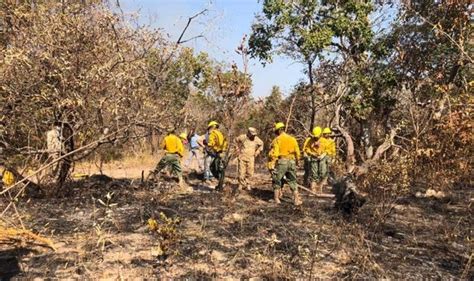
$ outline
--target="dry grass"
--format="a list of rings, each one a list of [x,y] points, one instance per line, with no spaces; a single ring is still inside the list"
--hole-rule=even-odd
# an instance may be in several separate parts
[[[102,164],[102,168],[99,161],[89,161],[76,164],[73,174],[83,174],[90,175],[103,173],[103,174],[113,178],[123,178],[136,179],[141,178],[142,171],[145,171],[145,177],[149,170],[154,168],[162,155],[162,152],[155,155],[144,153],[143,154],[127,156],[121,159]]]
[[[270,201],[272,197],[267,174],[257,174],[255,185],[259,188],[249,193],[243,192],[235,196],[226,190],[222,193],[209,192],[199,181],[190,178],[188,182],[196,191],[190,195],[176,192],[174,183],[164,182],[160,185],[139,186],[127,180],[115,180],[118,184],[90,183],[88,179],[73,183],[68,198],[33,199],[18,205],[26,227],[55,241],[57,252],[38,250],[34,253],[2,251],[0,256],[9,255],[16,258],[19,270],[15,273],[18,277],[95,278],[143,278],[147,277],[209,279],[214,278],[299,278],[303,279],[326,278],[430,278],[453,279],[463,276],[466,280],[473,277],[469,256],[472,252],[472,219],[468,214],[473,211],[465,192],[461,191],[448,202],[410,197],[399,198],[387,213],[379,209],[386,207],[371,202],[365,205],[355,217],[347,218],[334,211],[332,199],[316,199],[305,194],[303,207],[294,208],[287,190],[282,205],[276,206]],[[155,232],[148,231],[147,219],[160,217],[161,212],[168,218],[180,217],[181,223],[176,225],[174,239],[164,254],[157,250],[161,243]],[[149,160],[137,157],[126,160],[132,168]],[[230,177],[227,188],[234,186],[234,179]],[[96,225],[102,227],[98,233]],[[113,196],[106,198],[113,191]]]

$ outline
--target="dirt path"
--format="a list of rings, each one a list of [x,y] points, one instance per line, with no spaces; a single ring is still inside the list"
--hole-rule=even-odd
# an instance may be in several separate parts
[[[411,197],[398,201],[382,222],[374,223],[376,211],[381,211],[380,206],[368,204],[354,218],[345,218],[333,209],[331,200],[314,198],[304,194],[304,206],[296,208],[291,204],[290,192],[286,190],[283,204],[277,206],[270,201],[272,195],[266,174],[256,174],[256,190],[235,195],[230,191],[235,181],[231,178],[224,193],[216,193],[189,174],[187,183],[194,188],[194,193],[179,193],[173,180],[165,180],[152,185],[142,186],[135,180],[88,179],[70,184],[71,191],[66,198],[32,199],[18,204],[26,226],[55,241],[58,250],[54,252],[40,248],[8,250],[0,251],[0,261],[8,265],[0,268],[2,274],[22,278],[46,277],[65,278],[142,278],[149,277],[172,278],[281,278],[430,278],[448,279],[464,277],[472,278],[472,270],[467,266],[472,250],[472,218],[466,214],[473,210],[471,205],[464,205],[470,198],[453,198],[448,203],[425,199],[416,201]],[[147,222],[151,217],[158,222],[159,231],[149,231]],[[175,224],[168,219],[177,219],[181,222]],[[2,207],[7,201],[0,201]]]

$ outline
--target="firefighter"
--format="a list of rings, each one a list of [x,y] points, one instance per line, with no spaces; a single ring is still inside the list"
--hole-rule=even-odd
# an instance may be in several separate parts
[[[246,134],[243,134],[237,137],[236,141],[238,156],[238,173],[239,189],[244,189],[251,190],[249,183],[254,174],[254,167],[255,159],[263,150],[263,142],[257,135],[257,131],[254,127],[249,127]]]
[[[295,138],[284,131],[285,125],[281,122],[275,123],[274,131],[276,136],[271,145],[271,149],[269,153],[269,159],[268,166],[272,174],[272,181],[274,192],[274,199],[277,204],[280,204],[281,193],[281,189],[283,186],[283,178],[289,184],[294,196],[294,205],[297,206],[303,204],[298,193],[296,173],[296,169],[300,156],[300,150],[297,142]]]

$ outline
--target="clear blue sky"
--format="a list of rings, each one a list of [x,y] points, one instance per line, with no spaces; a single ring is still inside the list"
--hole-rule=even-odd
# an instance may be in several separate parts
[[[139,16],[139,22],[157,28],[162,28],[171,40],[176,40],[187,22],[187,18],[206,8],[210,11],[207,14],[199,17],[194,21],[185,35],[185,39],[202,34],[206,37],[188,42],[187,46],[192,47],[197,51],[206,51],[212,58],[229,64],[235,62],[241,66],[241,57],[233,51],[239,44],[244,34],[250,34],[251,26],[256,14],[261,11],[262,3],[256,0],[129,0],[120,0],[121,6],[125,13],[137,12]],[[273,85],[279,86],[284,93],[288,93],[299,80],[305,77],[302,71],[302,66],[285,57],[275,57],[274,62],[263,67],[258,60],[251,60],[249,64],[249,71],[252,75],[253,81],[253,97],[259,97],[268,96]]]

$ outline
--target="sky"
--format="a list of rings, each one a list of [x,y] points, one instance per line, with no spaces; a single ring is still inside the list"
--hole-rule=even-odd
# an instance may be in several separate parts
[[[200,38],[185,43],[186,46],[194,48],[196,52],[205,51],[215,60],[229,64],[234,62],[241,66],[243,59],[234,51],[240,43],[244,34],[250,35],[252,23],[262,8],[262,1],[254,0],[120,0],[120,6],[127,15],[136,13],[139,17],[139,23],[149,25],[154,28],[160,28],[172,40],[176,41],[186,24],[189,17],[207,8],[209,11],[204,15],[197,17],[191,24],[184,37],[186,39],[202,34],[206,38]],[[284,93],[289,93],[295,84],[300,80],[304,79],[303,66],[287,58],[275,56],[273,63],[263,66],[257,59],[251,59],[249,63],[249,72],[252,76],[253,82],[252,96],[257,97],[264,97],[270,94],[271,88],[275,85],[279,86]]]

